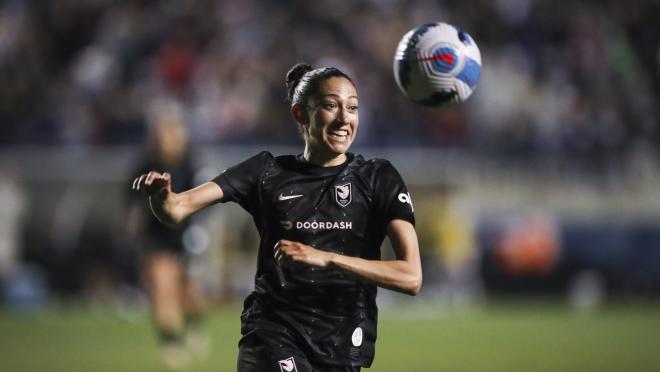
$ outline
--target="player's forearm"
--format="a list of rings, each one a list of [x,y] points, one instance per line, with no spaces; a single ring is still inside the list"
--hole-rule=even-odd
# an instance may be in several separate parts
[[[341,270],[355,275],[379,286],[411,295],[417,295],[421,289],[422,279],[422,274],[420,269],[410,262],[403,260],[367,260],[360,258],[341,255],[337,254],[333,254],[329,264]]]
[[[206,207],[222,199],[224,194],[219,186],[213,182],[207,182],[195,188],[179,193],[169,192],[162,194],[153,194],[149,199],[152,211],[157,218],[162,222],[168,224],[176,224],[187,218],[201,209]]]

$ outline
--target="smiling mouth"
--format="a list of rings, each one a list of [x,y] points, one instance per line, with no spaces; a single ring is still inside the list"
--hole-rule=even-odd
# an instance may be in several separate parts
[[[338,140],[343,140],[341,141],[348,139],[348,134],[350,133],[346,130],[340,130],[342,129],[338,130],[329,131],[329,137]]]

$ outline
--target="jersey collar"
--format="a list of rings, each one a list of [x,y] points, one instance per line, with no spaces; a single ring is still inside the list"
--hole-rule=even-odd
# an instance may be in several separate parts
[[[299,154],[294,157],[294,166],[298,169],[307,173],[319,175],[334,175],[338,173],[343,169],[355,159],[355,154],[348,152],[350,153],[346,153],[348,159],[343,163],[335,166],[325,167],[320,166],[310,163],[304,158],[303,154]]]

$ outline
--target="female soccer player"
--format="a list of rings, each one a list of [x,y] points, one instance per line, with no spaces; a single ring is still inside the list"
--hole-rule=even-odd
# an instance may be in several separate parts
[[[154,219],[144,204],[144,198],[136,198],[140,194],[131,193],[126,221],[128,235],[138,246],[140,273],[149,297],[154,324],[158,335],[162,364],[169,370],[179,370],[189,363],[190,356],[188,350],[203,357],[209,341],[202,329],[202,321],[204,306],[201,290],[187,271],[186,264],[190,257],[185,251],[183,244],[183,233],[189,224],[183,223],[173,226],[166,226]],[[147,151],[135,173],[147,172],[152,169],[166,170],[176,176],[174,187],[180,189],[190,188],[193,184],[194,166],[188,143],[183,116],[176,102],[167,101],[163,102],[158,101],[147,113],[148,125]]]
[[[399,174],[388,161],[377,159],[367,160],[348,151],[356,135],[359,122],[358,99],[355,84],[347,75],[333,67],[314,68],[305,64],[297,64],[286,74],[290,112],[299,125],[305,144],[303,154],[276,157],[265,151],[227,170],[211,181],[186,192],[176,193],[171,190],[171,175],[152,171],[135,178],[132,188],[146,190],[154,215],[164,223],[176,224],[202,208],[218,202],[236,201],[252,215],[261,238],[254,290],[244,302],[238,361],[238,372],[283,371],[357,371],[372,364],[375,349],[377,312],[375,299],[378,286],[414,295],[421,289],[422,273],[411,198]],[[381,260],[380,247],[385,235],[389,237],[396,255],[395,260]]]

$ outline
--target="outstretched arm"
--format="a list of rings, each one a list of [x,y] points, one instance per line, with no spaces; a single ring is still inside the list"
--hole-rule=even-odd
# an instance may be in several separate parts
[[[302,262],[312,266],[321,267],[331,267],[350,273],[379,286],[412,295],[418,294],[421,288],[422,280],[422,273],[418,242],[416,233],[412,224],[406,221],[397,219],[390,222],[387,229],[387,233],[396,255],[396,260],[370,260],[319,250],[301,243],[284,240],[278,242],[275,248],[275,257],[278,264],[285,265],[289,262]]]
[[[176,224],[203,208],[219,201],[223,198],[223,193],[221,188],[215,182],[207,182],[197,187],[180,193],[176,193],[171,190],[171,175],[168,173],[162,173],[151,171],[138,177],[133,182],[132,188],[135,190],[143,190],[148,196],[150,205],[153,213],[161,222],[168,224]]]

